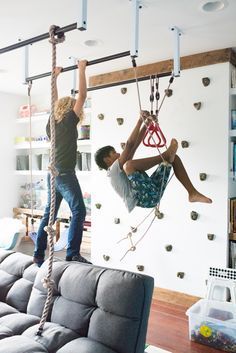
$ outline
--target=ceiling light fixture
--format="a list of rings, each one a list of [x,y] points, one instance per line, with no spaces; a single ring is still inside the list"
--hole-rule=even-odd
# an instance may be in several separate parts
[[[201,5],[201,10],[205,12],[213,12],[220,11],[226,8],[228,4],[227,0],[223,0],[207,1],[205,0]]]

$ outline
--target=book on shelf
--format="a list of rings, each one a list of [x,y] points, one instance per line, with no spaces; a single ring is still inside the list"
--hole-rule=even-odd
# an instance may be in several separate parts
[[[229,200],[229,204],[230,220],[230,233],[236,233],[236,197],[234,198],[230,198]]]
[[[232,109],[231,112],[231,129],[236,129],[236,109]]]
[[[232,172],[234,179],[236,176],[236,143],[235,141],[231,141],[230,146],[230,156],[231,154],[230,163],[230,171]]]

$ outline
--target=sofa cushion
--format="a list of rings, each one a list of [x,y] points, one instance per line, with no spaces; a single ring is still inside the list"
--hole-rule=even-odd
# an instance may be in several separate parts
[[[109,348],[98,342],[90,340],[90,339],[83,337],[74,340],[68,343],[56,352],[59,353],[108,353],[117,353],[117,352]]]
[[[48,352],[55,352],[60,348],[72,340],[79,337],[77,333],[58,324],[47,322],[46,322],[44,326],[43,332],[41,336],[37,336],[36,334],[38,330],[39,325],[36,325],[29,328],[23,333],[23,336],[26,336],[34,340],[43,345],[43,346],[47,348]]]
[[[5,258],[13,253],[13,251],[2,249],[0,247],[0,264]]]
[[[39,343],[32,339],[21,335],[22,336],[15,336],[7,338],[1,340],[0,349],[0,353],[48,353],[47,349]]]
[[[86,265],[81,265],[78,272],[78,264],[72,263],[64,272],[58,284],[58,287],[60,294],[54,302],[51,317],[51,321],[58,323],[75,331],[82,336],[87,336],[90,319],[97,305],[95,300],[96,296],[97,283],[104,269],[94,267]],[[66,311],[67,315],[64,315]]]
[[[1,261],[0,266],[0,301],[5,301],[6,299],[7,294],[12,286],[16,281],[22,277],[25,270],[28,267],[32,264],[32,259],[30,256],[22,254],[23,253],[17,253],[7,252],[7,256]]]
[[[16,308],[20,311],[22,312],[26,312],[27,307],[33,284],[38,268],[36,265],[33,264],[24,270],[23,275],[23,277],[17,280],[12,286],[7,294],[6,299],[6,303]]]
[[[6,315],[16,313],[18,312],[18,310],[5,303],[1,302],[0,303],[0,318]]]
[[[48,265],[48,261],[45,262],[40,268],[36,275],[32,290],[28,304],[27,309],[27,313],[37,316],[41,317],[46,299],[47,295],[47,288],[44,288],[43,284],[43,280],[47,275]],[[54,284],[53,289],[53,299],[51,305],[52,306],[55,298],[60,295],[58,288],[58,283],[65,269],[69,266],[69,262],[61,261],[54,259],[53,266],[52,280]],[[48,316],[48,320],[50,320],[51,308]]]
[[[14,335],[12,330],[6,326],[0,324],[0,340],[4,339],[5,338],[10,337]]]
[[[96,296],[96,301],[97,309],[94,311],[89,324],[88,338],[100,342],[106,346],[120,353],[139,352],[140,347],[144,347],[147,323],[149,314],[149,304],[151,301],[153,286],[153,279],[147,276],[144,276],[123,270],[116,270],[108,269],[104,271],[99,279]]]
[[[23,313],[12,313],[14,314],[7,315],[1,318],[0,319],[0,333],[1,331],[1,325],[7,327],[12,331],[12,335],[19,335],[23,333],[27,328],[40,322],[40,318],[32,315],[30,315]]]

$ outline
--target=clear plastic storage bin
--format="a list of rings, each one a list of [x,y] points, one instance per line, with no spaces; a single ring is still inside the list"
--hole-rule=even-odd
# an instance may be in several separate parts
[[[190,340],[206,345],[210,346],[223,351],[235,353],[236,351],[236,305],[230,302],[224,302],[206,299],[201,299],[187,310],[186,314],[189,318],[189,336]]]

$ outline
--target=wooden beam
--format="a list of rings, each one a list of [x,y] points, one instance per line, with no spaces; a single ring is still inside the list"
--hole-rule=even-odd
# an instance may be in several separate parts
[[[236,66],[236,54],[232,48],[221,49],[202,53],[186,56],[181,58],[180,62],[181,70],[211,65],[219,63],[229,62]],[[94,87],[109,84],[120,82],[132,79],[135,77],[133,67],[121,70],[98,75],[92,76],[89,79],[89,87]],[[167,60],[163,61],[140,66],[137,66],[137,77],[139,78],[162,73],[171,72],[173,67],[173,60]]]
[[[180,305],[187,306],[189,307],[195,303],[202,298],[178,292],[161,288],[155,287],[154,290],[153,295],[153,299],[160,301],[162,301],[168,303]]]

